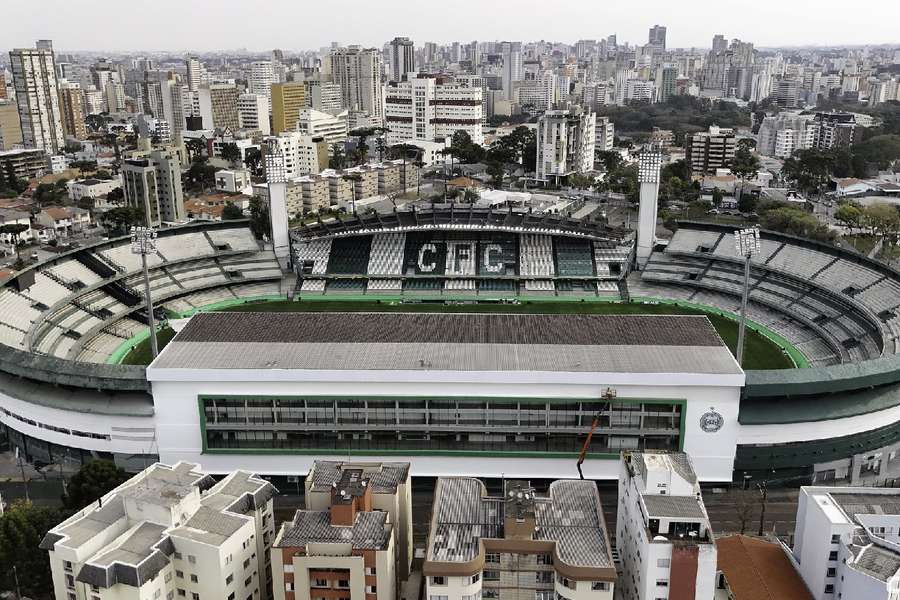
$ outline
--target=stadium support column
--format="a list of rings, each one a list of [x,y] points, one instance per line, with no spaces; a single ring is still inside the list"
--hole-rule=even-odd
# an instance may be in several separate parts
[[[658,207],[658,200],[661,160],[661,154],[657,151],[645,151],[640,156],[638,178],[640,189],[639,212],[637,236],[637,260],[639,268],[643,268],[652,252],[656,239],[656,226]]]
[[[290,265],[289,225],[286,202],[287,186],[283,157],[279,155],[266,155],[266,172],[268,187],[269,209],[271,232],[271,236],[274,252],[283,270],[289,269]]]

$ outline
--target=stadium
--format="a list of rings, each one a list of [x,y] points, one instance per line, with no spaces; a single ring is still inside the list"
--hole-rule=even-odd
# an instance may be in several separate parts
[[[179,333],[151,366],[129,365],[148,337],[139,257],[131,254],[128,237],[70,251],[13,275],[0,289],[0,419],[9,439],[28,459],[48,464],[104,456],[134,470],[152,458],[198,460],[221,472],[239,466],[274,475],[300,473],[315,456],[412,457],[415,474],[465,474],[477,456],[481,475],[574,475],[577,454],[595,417],[601,417],[584,465],[589,477],[611,477],[617,451],[632,448],[682,449],[693,454],[699,475],[709,481],[789,477],[857,480],[883,476],[900,443],[900,366],[897,343],[900,273],[854,252],[780,234],[762,232],[762,252],[753,259],[748,314],[757,342],[754,361],[792,368],[740,369],[725,346],[740,305],[743,270],[729,227],[683,222],[667,245],[655,247],[643,269],[635,271],[633,235],[587,218],[438,204],[428,208],[350,216],[307,224],[291,231],[293,271],[283,272],[273,251],[254,239],[246,222],[209,223],[164,229],[149,263],[153,301]],[[400,314],[343,314],[345,310]]]

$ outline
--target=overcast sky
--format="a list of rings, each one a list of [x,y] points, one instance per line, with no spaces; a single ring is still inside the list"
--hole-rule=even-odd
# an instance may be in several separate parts
[[[316,49],[333,41],[379,46],[396,35],[409,36],[419,45],[426,41],[445,42],[480,40],[546,40],[572,42],[582,38],[599,39],[615,32],[620,42],[646,44],[648,28],[657,23],[668,27],[668,47],[709,47],[714,32],[766,46],[900,43],[900,0],[864,0],[858,3],[836,0],[499,0],[446,0],[439,2],[405,0],[0,0],[0,47],[31,47],[36,39],[52,38],[56,50],[177,50],[212,51],[238,48],[299,50]]]

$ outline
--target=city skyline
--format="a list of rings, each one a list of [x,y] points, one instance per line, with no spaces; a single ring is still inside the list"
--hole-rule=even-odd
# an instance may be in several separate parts
[[[380,47],[398,35],[410,37],[415,43],[484,40],[547,40],[573,43],[579,39],[599,39],[615,33],[621,42],[646,45],[649,28],[656,24],[667,26],[669,48],[708,48],[714,33],[755,42],[758,47],[869,45],[897,43],[895,24],[900,17],[900,4],[879,0],[873,11],[846,11],[838,20],[826,5],[810,12],[805,6],[766,0],[751,3],[741,0],[716,7],[726,18],[711,18],[706,5],[696,0],[676,5],[658,0],[648,0],[638,12],[630,5],[602,5],[576,0],[556,4],[552,12],[561,18],[545,18],[546,5],[533,0],[493,2],[489,5],[463,0],[437,19],[429,7],[390,1],[365,5],[347,0],[340,0],[319,6],[296,5],[285,2],[272,2],[269,14],[278,14],[279,27],[272,31],[247,25],[266,20],[258,6],[232,0],[184,4],[169,0],[158,1],[158,10],[141,14],[139,24],[129,27],[97,29],[97,15],[115,15],[120,6],[108,0],[88,0],[74,4],[51,0],[39,3],[41,11],[32,3],[17,0],[4,4],[4,16],[18,27],[5,33],[7,49],[30,46],[34,39],[54,39],[58,50],[123,52],[132,51],[223,51],[236,48],[258,51],[280,48],[299,51],[317,49],[334,41]],[[352,16],[333,27],[304,27],[304,22],[322,23],[335,14]],[[802,32],[794,24],[804,22]]]

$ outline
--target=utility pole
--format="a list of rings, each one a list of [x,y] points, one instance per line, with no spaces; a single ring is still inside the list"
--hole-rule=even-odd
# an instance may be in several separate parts
[[[30,498],[29,494],[28,483],[25,473],[24,466],[20,452],[17,445],[15,452],[16,457],[19,465],[23,484],[25,495],[26,502],[30,502]]]
[[[757,484],[758,489],[759,488],[761,496],[761,506],[759,527],[758,534],[759,536],[763,536],[765,514],[767,502],[767,495],[768,491],[767,488],[768,480],[764,480],[761,484]]]
[[[22,597],[18,578],[17,573],[17,569],[16,565],[13,565],[13,569],[14,579],[16,587],[16,594],[17,600],[21,600]]]
[[[743,367],[744,342],[746,323],[746,308],[748,303],[751,259],[755,255],[760,253],[760,235],[758,226],[734,231],[735,247],[738,255],[744,257],[744,276],[738,338],[736,352],[737,362]]]
[[[131,248],[132,254],[137,254],[141,255],[143,273],[146,304],[146,308],[148,315],[148,323],[150,330],[150,336],[152,355],[155,359],[158,354],[158,348],[155,321],[151,296],[150,283],[147,262],[147,254],[156,252],[156,232],[149,225],[146,227],[131,227]]]

